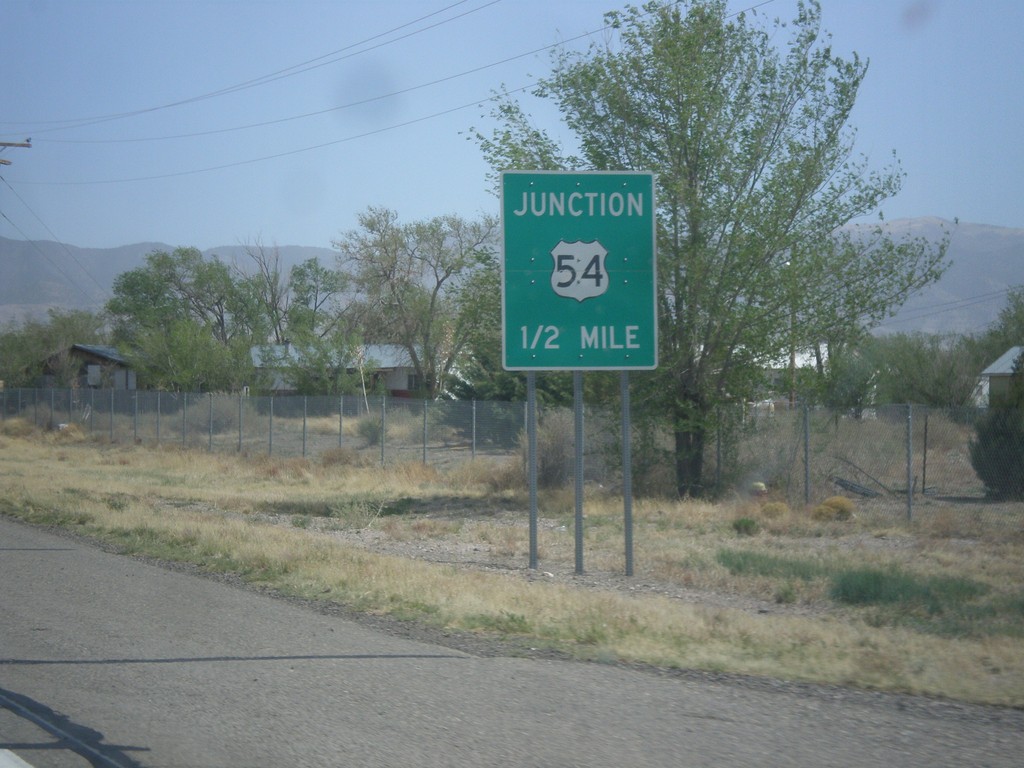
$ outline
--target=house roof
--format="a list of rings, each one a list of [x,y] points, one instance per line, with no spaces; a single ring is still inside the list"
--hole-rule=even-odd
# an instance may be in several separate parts
[[[129,365],[128,361],[114,346],[98,345],[74,344],[70,347],[72,351],[76,350],[125,366]]]
[[[981,372],[981,376],[1003,375],[1008,376],[1013,373],[1013,365],[1016,360],[1024,351],[1024,346],[1014,346],[1009,349],[994,362]]]
[[[379,344],[375,345],[364,345],[360,350],[363,361],[373,361],[379,369],[394,369],[411,367],[412,363],[408,352],[404,347],[394,344]]]
[[[412,362],[407,351],[403,346],[392,344],[381,344],[377,345],[365,345],[359,348],[348,362],[349,365],[357,365],[361,362],[374,362],[374,367],[380,370],[385,370],[412,367]],[[258,368],[281,364],[302,365],[301,354],[294,346],[287,345],[268,345],[253,347],[250,351],[254,366]]]

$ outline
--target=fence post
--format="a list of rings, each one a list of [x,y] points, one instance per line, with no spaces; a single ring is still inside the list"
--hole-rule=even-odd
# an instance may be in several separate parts
[[[138,442],[138,391],[134,389],[133,394],[133,442],[137,444]]]
[[[338,444],[339,450],[343,445],[343,436],[344,414],[344,395],[339,395],[339,407],[338,440]]]
[[[477,403],[475,399],[472,402],[472,410],[471,408],[472,420],[471,447],[471,459],[475,461],[477,436]]]
[[[210,391],[208,399],[209,410],[208,411],[208,426],[209,430],[208,441],[208,452],[213,452],[213,433],[214,429],[213,410],[213,393]]]
[[[273,430],[274,408],[274,397],[272,394],[269,399],[268,430],[268,456],[272,456],[273,446]]]
[[[305,458],[307,454],[307,396],[303,395],[303,412],[302,435],[302,457]]]
[[[114,441],[114,390],[110,389],[110,408],[109,431],[109,439],[112,444]]]
[[[95,390],[90,388],[90,403],[89,426],[90,436],[94,430],[95,402]],[[19,391],[19,415],[20,413],[20,389]]]
[[[382,468],[385,464],[385,452],[386,430],[386,395],[381,395],[380,427],[380,460]]]
[[[182,426],[181,430],[182,436],[182,448],[186,448],[187,421],[188,393],[184,391],[182,402]]]
[[[722,414],[721,407],[716,407],[716,462],[715,485],[715,492],[718,493],[721,487],[722,469]]]
[[[157,391],[157,395],[156,404],[157,408],[156,417],[156,436],[157,446],[160,445],[161,434],[160,430],[161,426],[161,395],[160,391]]]
[[[428,418],[428,399],[424,397],[423,402],[422,439],[423,441],[422,462],[425,466],[427,463]]]
[[[56,428],[55,419],[56,421],[55,404],[55,391],[52,387],[50,390],[50,422],[49,426],[51,430]]]
[[[243,432],[243,419],[242,392],[239,392],[238,401],[238,451],[240,454],[242,450]]]
[[[804,501],[805,505],[809,505],[811,496],[810,468],[810,440],[809,417],[809,407],[806,401],[803,404],[803,427],[804,461]]]
[[[913,511],[913,466],[912,461],[913,457],[912,438],[912,404],[907,403],[906,430],[906,471],[907,513],[907,518],[908,522],[912,521]]]
[[[923,440],[922,476],[922,494],[926,493],[927,485],[927,470],[928,448],[928,438],[929,418],[930,410],[926,407],[924,417]]]

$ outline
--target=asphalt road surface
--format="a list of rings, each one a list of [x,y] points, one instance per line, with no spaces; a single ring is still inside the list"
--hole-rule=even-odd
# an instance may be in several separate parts
[[[239,768],[481,766],[543,767],[738,766],[886,766],[1021,766],[1024,753],[1024,712],[830,688],[652,673],[610,665],[483,656],[416,641],[226,583],[105,552],[89,544],[0,518],[0,767],[143,766]]]

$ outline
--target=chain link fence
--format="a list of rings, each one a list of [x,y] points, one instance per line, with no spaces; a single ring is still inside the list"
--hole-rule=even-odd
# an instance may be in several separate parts
[[[721,413],[713,447],[709,448],[707,458],[717,493],[741,492],[759,481],[792,506],[817,505],[830,495],[844,495],[856,500],[859,514],[892,520],[925,520],[967,533],[973,528],[1002,528],[1019,530],[1024,521],[1024,501],[993,499],[971,463],[971,443],[976,440],[978,422],[988,410],[980,408],[939,409],[909,405],[878,406],[857,411],[839,411],[798,406],[793,408],[766,405],[731,408]],[[1007,472],[1021,472],[1024,445],[1008,446],[1017,456],[1006,456]]]
[[[386,464],[414,461],[442,465],[489,455],[516,456],[525,420],[525,404],[504,402],[438,401],[361,395],[261,397],[238,395],[83,389],[10,389],[2,391],[2,419],[22,418],[39,428],[57,430],[73,425],[88,435],[118,443],[136,443],[258,455],[317,458],[334,449],[354,450],[367,459]]]
[[[483,457],[522,462],[526,404],[521,402],[439,401],[354,395],[253,397],[238,395],[71,389],[15,389],[2,392],[2,418],[21,418],[45,430],[75,425],[85,433],[111,442],[168,445],[219,452],[318,459],[334,451],[354,451],[367,463],[423,462],[440,468]],[[970,460],[970,446],[984,409],[943,410],[904,405],[880,406],[854,413],[762,402],[720,409],[705,441],[704,488],[716,498],[744,497],[756,483],[764,483],[770,495],[794,507],[813,506],[838,493],[856,499],[859,513],[899,520],[946,517],[961,530],[973,522],[1019,527],[1024,519],[1024,502],[990,499]],[[637,496],[672,495],[675,491],[671,427],[646,420],[634,422],[632,441],[633,489]],[[587,407],[584,416],[584,472],[587,483],[615,492],[622,484],[620,418],[612,409]],[[571,485],[574,475],[574,433],[572,409],[541,408],[538,415],[538,479],[542,486]]]

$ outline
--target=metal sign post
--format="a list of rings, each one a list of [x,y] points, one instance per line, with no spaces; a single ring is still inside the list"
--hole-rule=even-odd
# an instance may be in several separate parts
[[[553,172],[507,171],[501,177],[504,256],[502,270],[502,337],[504,369],[528,371],[528,426],[531,509],[530,568],[537,568],[536,535],[535,370],[570,370],[574,372],[576,574],[583,573],[583,419],[582,370],[617,370],[622,371],[624,504],[627,576],[633,573],[630,426],[627,370],[649,370],[657,367],[656,261],[654,175],[646,172]]]
[[[529,514],[529,567],[533,570],[538,569],[538,490],[537,467],[536,410],[536,373],[530,370],[527,374],[527,420],[528,462]]]

